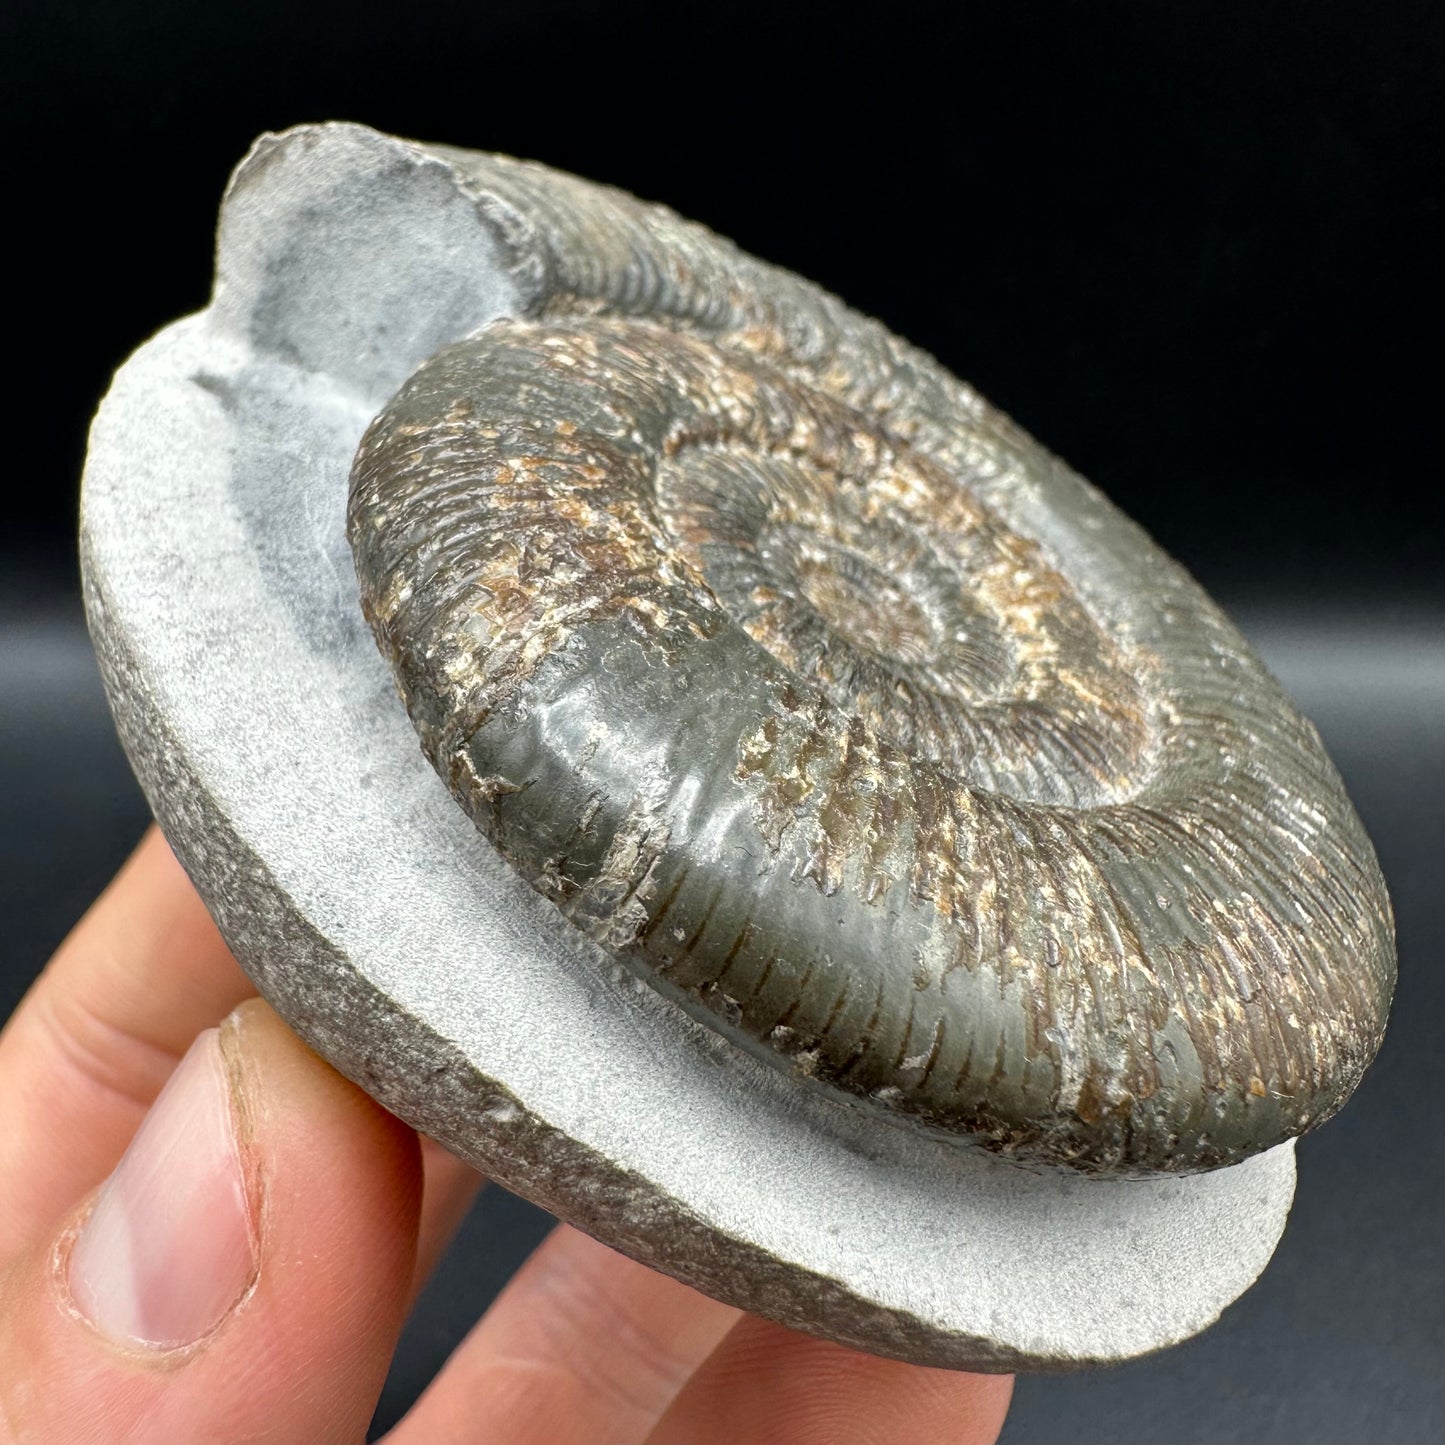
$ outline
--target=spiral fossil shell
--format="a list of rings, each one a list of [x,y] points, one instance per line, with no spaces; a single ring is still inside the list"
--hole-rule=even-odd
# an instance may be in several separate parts
[[[1227,1165],[1312,1127],[1340,1106],[1378,1047],[1394,979],[1393,924],[1374,854],[1317,737],[1197,584],[1088,485],[932,360],[833,298],[662,209],[524,162],[446,153],[511,249],[510,266],[530,297],[525,320],[497,320],[425,362],[369,427],[354,464],[348,525],[365,609],[430,759],[480,829],[588,938],[744,1046],[845,1099],[1029,1162],[1131,1174]]]

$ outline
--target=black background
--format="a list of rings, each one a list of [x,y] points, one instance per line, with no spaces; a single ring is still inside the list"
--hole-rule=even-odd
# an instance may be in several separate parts
[[[1284,1245],[1266,1277],[1208,1336],[1152,1361],[1082,1377],[1023,1381],[1005,1441],[1432,1440],[1445,1437],[1439,1351],[1445,1317],[1441,1050],[1442,713],[1439,422],[1442,21],[1433,3],[1021,4],[874,7],[607,3],[455,4],[66,4],[11,0],[0,12],[7,296],[0,533],[0,1017],[139,830],[146,815],[111,735],[79,622],[72,538],[86,422],[114,367],[153,329],[206,302],[214,212],[226,175],[259,131],[327,117],[534,158],[659,199],[820,282],[936,354],[1107,490],[1225,602],[1320,726],[1378,844],[1401,919],[1402,987],[1390,1042],[1354,1105],[1301,1150],[1301,1195]],[[489,1190],[409,1335],[382,1408],[391,1419],[545,1223],[535,1211]]]

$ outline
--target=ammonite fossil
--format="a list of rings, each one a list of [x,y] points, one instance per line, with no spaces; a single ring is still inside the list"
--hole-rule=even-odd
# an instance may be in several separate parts
[[[227,189],[211,304],[161,331],[122,367],[93,424],[82,499],[81,553],[90,626],[119,731],[159,822],[255,986],[310,1045],[394,1112],[492,1177],[630,1255],[732,1304],[876,1353],[955,1368],[1054,1368],[1135,1357],[1202,1330],[1260,1274],[1283,1230],[1295,1183],[1292,1137],[1337,1107],[1377,1046],[1393,972],[1390,914],[1373,856],[1317,739],[1200,589],[1098,494],[935,363],[826,295],[658,208],[532,165],[325,124],[260,139]]]
[[[1317,737],[1200,587],[1091,487],[935,362],[832,298],[660,208],[514,160],[449,153],[515,247],[527,306],[438,351],[409,378],[368,430],[353,467],[349,527],[365,607],[430,759],[479,828],[577,928],[737,1041],[862,1105],[1024,1160],[1099,1172],[1191,1171],[1233,1163],[1328,1118],[1354,1086],[1379,1043],[1395,974],[1391,917],[1373,852]]]

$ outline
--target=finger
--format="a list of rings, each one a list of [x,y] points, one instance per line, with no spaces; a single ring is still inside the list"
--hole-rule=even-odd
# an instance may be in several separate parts
[[[162,1445],[211,1439],[354,1445],[362,1439],[401,1326],[414,1265],[422,1173],[416,1135],[298,1043],[265,1004],[255,1000],[197,1040],[96,1200],[0,1277],[0,1442],[45,1441],[49,1445]]]
[[[922,1368],[869,1356],[749,1316],[740,1321],[681,1391],[646,1445],[799,1445],[918,1445],[992,1445],[1001,1430],[1012,1391],[1012,1377]]]
[[[422,1289],[471,1206],[484,1181],[483,1177],[432,1139],[422,1136],[420,1140],[424,1175],[424,1185],[417,1257],[412,1288],[412,1299]]]
[[[156,1094],[198,1032],[220,1021],[238,1002],[254,993],[161,835],[152,827],[119,875],[67,938],[0,1035],[0,1096],[7,1104],[7,1126],[0,1136],[0,1262],[26,1247],[111,1170]]]
[[[479,1438],[526,1445],[638,1445],[684,1383],[738,1317],[738,1313],[608,1249],[575,1230],[562,1225],[535,1252],[400,1425],[387,1438],[387,1445],[459,1445]]]

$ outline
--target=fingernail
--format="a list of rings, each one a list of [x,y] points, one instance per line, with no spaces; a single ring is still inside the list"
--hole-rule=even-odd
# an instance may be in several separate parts
[[[95,1207],[79,1233],[70,1256],[68,1280],[73,1302],[98,1329],[116,1340],[170,1349],[190,1344],[211,1333],[245,1294],[256,1274],[256,1253],[246,1182],[236,1136],[231,1088],[218,1030],[212,1028],[196,1039],[151,1109],[120,1163],[101,1189]]]

